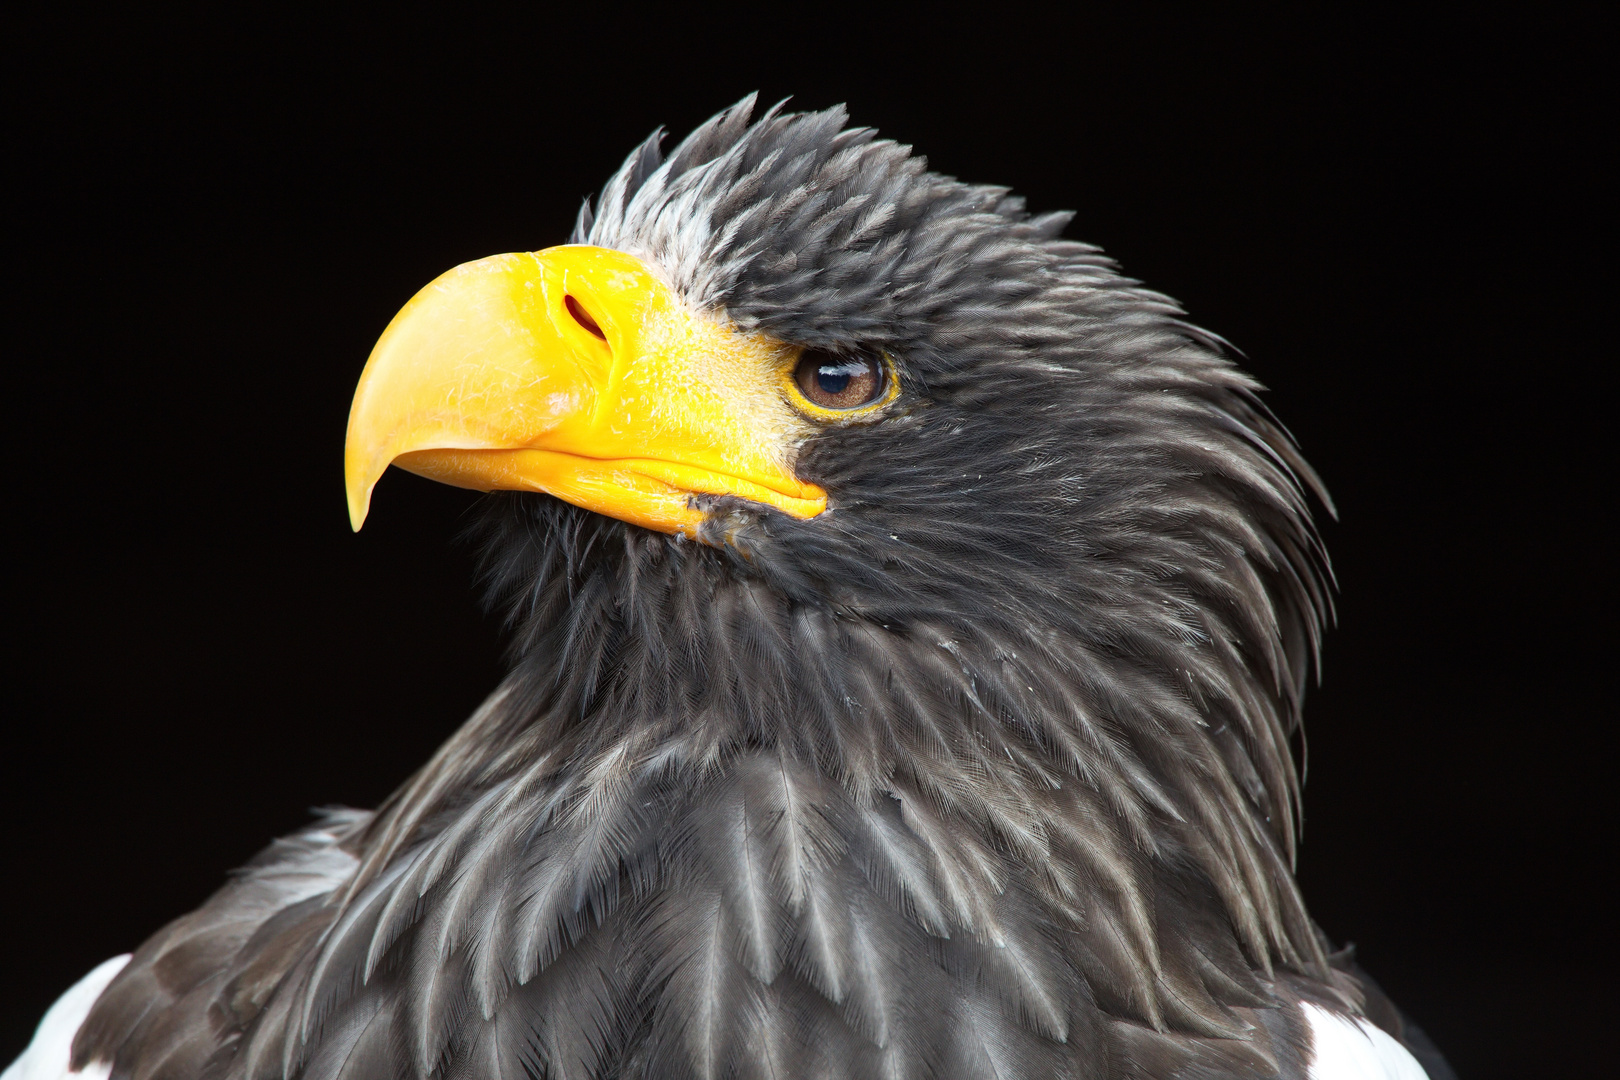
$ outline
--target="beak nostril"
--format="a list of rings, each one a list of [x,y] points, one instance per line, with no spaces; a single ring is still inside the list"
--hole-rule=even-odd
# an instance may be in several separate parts
[[[606,341],[605,334],[596,321],[578,300],[571,295],[565,295],[565,305],[569,313],[579,325],[600,339]]]

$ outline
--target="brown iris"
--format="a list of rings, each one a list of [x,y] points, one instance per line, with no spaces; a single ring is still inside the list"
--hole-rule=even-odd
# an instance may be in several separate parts
[[[795,380],[807,399],[821,408],[838,410],[854,408],[868,404],[878,398],[884,389],[884,368],[876,359],[857,355],[842,355],[823,350],[807,349],[801,355],[795,373]]]

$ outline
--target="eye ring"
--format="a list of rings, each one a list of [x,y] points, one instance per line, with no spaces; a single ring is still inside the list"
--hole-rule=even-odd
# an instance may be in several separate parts
[[[851,412],[872,405],[888,396],[893,379],[883,359],[865,353],[843,354],[822,349],[806,348],[800,354],[793,371],[793,382],[804,399],[818,410],[833,412]]]

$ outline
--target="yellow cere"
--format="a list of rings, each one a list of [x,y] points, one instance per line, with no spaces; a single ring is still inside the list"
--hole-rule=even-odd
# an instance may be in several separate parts
[[[826,508],[825,491],[794,476],[794,457],[820,411],[789,386],[795,351],[765,336],[744,334],[715,316],[691,311],[653,269],[632,255],[590,246],[565,246],[534,253],[500,255],[457,267],[424,288],[389,324],[370,357],[357,388],[349,424],[345,466],[352,522],[357,530],[367,514],[372,488],[390,463],[450,484],[477,489],[544,491],[592,510],[661,531],[694,534],[704,515],[691,504],[694,495],[736,495],[808,519]],[[569,310],[569,297],[600,332],[600,337]]]

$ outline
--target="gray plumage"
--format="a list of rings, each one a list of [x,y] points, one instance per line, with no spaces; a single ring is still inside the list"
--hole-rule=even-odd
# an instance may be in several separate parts
[[[958,183],[833,111],[751,117],[751,97],[701,127],[663,159],[655,134],[581,213],[574,240],[625,250],[656,264],[691,303],[793,344],[891,355],[901,372],[901,399],[877,421],[829,427],[801,450],[797,472],[828,490],[830,511],[804,522],[737,499],[708,499],[702,544],[639,529],[540,495],[492,495],[482,514],[487,594],[512,627],[512,672],[480,711],[375,815],[345,811],[270,849],[203,907],[150,939],[99,1002],[75,1043],[75,1061],[112,1057],[115,1077],[549,1077],[1234,1077],[1302,1075],[1301,999],[1377,1019],[1403,1038],[1399,1016],[1313,926],[1292,875],[1300,786],[1289,748],[1330,604],[1330,572],[1305,500],[1323,489],[1216,337],[1187,323],[1173,302],[1125,278],[1093,247],[1059,237],[1069,214],[1030,215],[1005,189]]]

